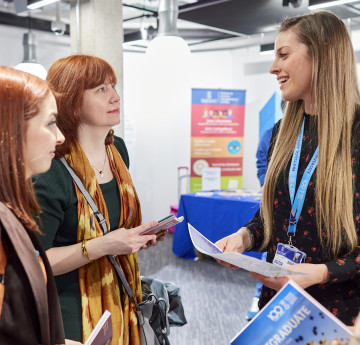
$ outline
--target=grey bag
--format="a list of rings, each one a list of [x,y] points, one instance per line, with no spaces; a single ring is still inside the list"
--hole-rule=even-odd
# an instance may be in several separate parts
[[[154,280],[151,278],[141,277],[142,295],[143,302],[138,305],[141,309],[142,314],[139,318],[140,309],[138,315],[139,319],[139,323],[141,322],[140,334],[141,344],[170,345],[168,337],[170,333],[169,316],[169,299],[165,283],[159,280],[155,280],[158,287],[162,287],[163,293],[159,293],[159,291],[153,290],[151,284]],[[148,327],[151,327],[155,335],[155,342],[152,344],[152,337]],[[148,343],[145,343],[147,339]]]
[[[143,302],[138,304],[135,299],[135,295],[128,283],[114,256],[108,254],[108,257],[113,266],[125,289],[127,294],[134,304],[138,319],[140,337],[141,345],[170,345],[168,338],[170,331],[167,313],[163,313],[159,305],[162,299],[157,297],[151,293],[145,296],[143,291]],[[59,159],[64,165],[72,177],[74,181],[84,196],[99,222],[105,235],[108,231],[105,219],[101,213],[90,195],[79,178],[64,158]],[[166,321],[161,323],[162,325],[160,334],[155,332],[150,323],[154,318]]]
[[[154,301],[152,298],[142,302],[142,303],[137,306],[136,310],[138,318],[140,338],[141,345],[156,345],[169,344],[165,342],[160,343],[154,330],[150,324],[150,320],[153,315],[154,305]]]
[[[143,345],[147,344],[148,345],[158,345],[159,343],[151,326],[150,325],[149,321],[152,315],[153,306],[151,302],[145,304],[140,308],[136,310],[138,318],[140,337],[140,343]]]

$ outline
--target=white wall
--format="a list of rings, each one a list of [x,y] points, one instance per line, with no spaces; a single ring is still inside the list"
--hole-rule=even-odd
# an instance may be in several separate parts
[[[43,65],[47,70],[53,62],[62,57],[70,55],[70,36],[56,36],[52,33],[37,30],[33,30],[33,32],[36,36],[38,45],[36,49],[37,55],[37,62]],[[22,61],[23,57],[23,43],[22,45],[23,36],[28,30],[24,28],[19,28],[10,26],[0,25],[0,65],[15,66]]]
[[[191,94],[189,89],[185,94],[177,94],[177,83],[168,84],[167,88],[175,94],[174,105],[169,104],[169,112],[158,113],[162,102],[168,102],[165,96],[159,98],[159,91],[164,89],[162,76],[158,70],[158,77],[150,81],[145,79],[146,72],[140,67],[146,65],[146,58],[145,54],[124,53],[124,94],[125,138],[130,154],[131,165],[130,170],[142,204],[144,221],[160,218],[169,212],[170,204],[177,204],[177,166],[190,165],[190,136]],[[258,132],[259,111],[278,88],[276,78],[272,77],[267,73],[251,74],[244,69],[247,63],[264,62],[268,66],[272,57],[260,56],[257,48],[217,52],[196,53],[192,54],[191,63],[188,68],[191,88],[246,89],[245,132],[243,171],[243,188],[259,189],[256,173],[255,155],[258,142]],[[151,98],[158,99],[158,106],[149,107],[148,103]],[[161,124],[166,121],[166,128]],[[147,85],[146,89],[142,89],[143,85]]]
[[[246,97],[245,120],[244,149],[243,174],[243,188],[258,189],[260,186],[256,174],[256,157],[255,157],[259,139],[259,112],[264,106],[275,92],[279,92],[278,83],[275,76],[269,74],[269,68],[274,57],[273,55],[260,56],[258,46],[246,49],[238,50],[234,51],[234,57],[236,68],[234,68],[234,88],[243,89],[247,91]]]

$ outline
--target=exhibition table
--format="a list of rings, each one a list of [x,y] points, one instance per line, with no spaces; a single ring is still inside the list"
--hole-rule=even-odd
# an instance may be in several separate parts
[[[173,251],[176,256],[192,260],[196,260],[196,254],[189,235],[187,223],[189,223],[210,240],[214,242],[237,231],[242,226],[251,219],[259,208],[260,200],[252,196],[232,196],[225,193],[194,193],[190,194],[185,194],[181,195],[177,217],[184,216],[184,221],[176,226],[173,241]],[[254,253],[252,256],[259,256]]]

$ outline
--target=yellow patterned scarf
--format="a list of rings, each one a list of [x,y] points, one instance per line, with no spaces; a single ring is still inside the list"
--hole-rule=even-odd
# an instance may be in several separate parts
[[[107,257],[103,257],[78,269],[82,308],[83,342],[87,339],[103,313],[106,309],[111,312],[113,331],[113,337],[111,345],[139,345],[140,341],[136,314],[126,292],[124,291],[122,304],[115,270]],[[117,149],[112,144],[106,146],[107,153],[112,171],[117,183],[120,195],[120,218],[118,228],[130,229],[141,224],[141,214],[139,201],[129,173]],[[106,224],[109,230],[109,216],[103,196],[93,170],[84,152],[76,141],[72,146],[69,154],[65,155],[66,160],[83,183],[106,220]],[[80,190],[75,186],[78,203],[78,216],[77,243],[81,242],[85,239],[89,240],[103,235],[100,225]],[[136,254],[118,256],[117,260],[131,288],[135,293],[137,302],[141,302],[141,286],[137,255]]]

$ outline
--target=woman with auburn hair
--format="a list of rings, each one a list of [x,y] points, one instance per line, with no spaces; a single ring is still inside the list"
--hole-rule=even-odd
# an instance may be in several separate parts
[[[34,179],[34,186],[39,202],[43,210],[41,217],[42,228],[45,235],[41,240],[45,248],[56,280],[62,312],[66,338],[85,342],[106,309],[110,311],[113,324],[113,338],[111,344],[124,344],[136,345],[140,344],[137,319],[133,304],[119,283],[114,268],[106,255],[114,255],[136,297],[137,302],[141,301],[141,284],[136,251],[156,243],[156,235],[140,235],[143,231],[157,224],[155,221],[141,225],[141,215],[140,204],[128,170],[129,159],[124,140],[114,135],[112,127],[120,122],[120,99],[115,89],[116,79],[114,71],[107,62],[97,57],[85,55],[74,55],[56,61],[49,70],[47,80],[51,88],[55,90],[58,109],[58,125],[66,137],[65,142],[57,148],[57,157],[63,156],[81,180],[106,220],[107,226],[111,231],[104,236],[99,224],[80,190],[74,185],[70,175],[61,161],[55,160],[48,172]]]
[[[31,175],[47,171],[55,154],[55,146],[62,143],[64,139],[56,124],[57,112],[56,101],[46,82],[32,75],[4,66],[0,66],[0,224],[0,344],[40,344],[44,345],[65,344],[64,334],[59,303],[55,284],[51,269],[45,253],[36,235],[39,230],[30,212],[39,210],[31,184]]]
[[[287,103],[283,119],[275,125],[269,151],[269,163],[264,186],[261,207],[253,219],[235,233],[218,241],[219,247],[225,251],[267,250],[267,261],[286,266],[290,270],[309,274],[290,276],[336,316],[348,325],[353,324],[360,307],[359,270],[360,256],[359,241],[360,217],[360,98],[353,47],[346,27],[342,21],[331,13],[323,11],[283,20],[275,44],[275,59],[269,72],[277,76],[283,98]],[[264,285],[258,306],[263,307],[287,281],[290,277],[271,278],[252,273]],[[298,260],[282,256],[281,247]]]

